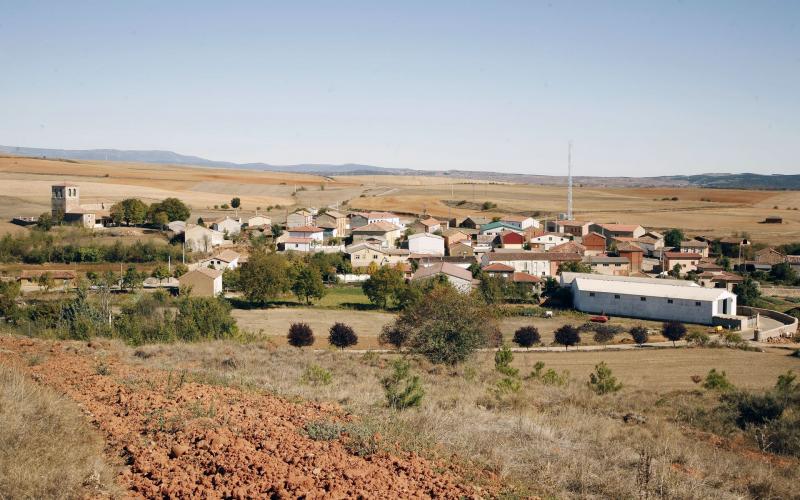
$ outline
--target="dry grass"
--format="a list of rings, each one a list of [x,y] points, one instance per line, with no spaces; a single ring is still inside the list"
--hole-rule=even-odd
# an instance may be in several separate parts
[[[460,369],[445,369],[414,361],[414,371],[421,374],[426,395],[421,408],[399,412],[386,409],[379,378],[387,372],[387,356],[363,355],[224,343],[190,345],[152,346],[141,348],[135,357],[128,351],[129,359],[151,366],[170,369],[188,369],[218,383],[254,387],[291,397],[322,401],[335,401],[370,422],[387,440],[421,452],[454,453],[476,465],[500,473],[514,493],[577,498],[632,498],[636,497],[695,498],[791,497],[799,474],[796,460],[769,456],[730,443],[724,438],[706,438],[673,420],[679,404],[713,406],[716,396],[701,390],[673,391],[686,386],[690,375],[714,367],[728,371],[735,383],[746,379],[762,387],[774,383],[773,374],[787,366],[779,353],[691,349],[663,350],[656,353],[619,353],[631,358],[624,362],[609,353],[561,353],[544,356],[518,355],[514,363],[524,375],[538,358],[557,367],[569,365],[574,372],[568,385],[558,388],[527,379],[518,394],[497,398],[491,393],[501,375],[494,371],[492,357],[484,353]],[[625,385],[622,392],[601,398],[585,388],[585,375],[575,366],[593,363],[605,358]],[[303,371],[313,363],[333,372],[333,381],[330,385],[312,386],[301,383]],[[621,417],[630,411],[647,417],[645,424],[626,424]],[[656,375],[667,366],[675,366],[664,372],[656,391],[644,376]],[[735,366],[746,366],[752,372],[767,371],[762,378],[749,377]],[[651,456],[649,472],[637,479],[637,470]],[[656,364],[652,358],[664,355]]]
[[[82,498],[94,495],[108,495],[114,487],[113,472],[103,459],[103,441],[89,425],[75,404],[58,395],[51,390],[28,381],[21,373],[7,366],[0,366],[0,498],[18,499],[59,498]]]

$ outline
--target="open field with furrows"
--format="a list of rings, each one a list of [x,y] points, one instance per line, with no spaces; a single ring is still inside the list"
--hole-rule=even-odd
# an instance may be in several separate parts
[[[172,196],[181,198],[193,207],[195,216],[210,218],[232,213],[212,208],[238,196],[242,199],[243,214],[251,214],[257,207],[282,206],[269,214],[279,223],[288,210],[301,206],[327,206],[349,202],[350,207],[368,210],[390,210],[412,213],[427,212],[434,215],[462,217],[479,212],[483,201],[496,202],[497,208],[484,213],[490,216],[509,212],[540,213],[541,218],[553,217],[566,209],[566,195],[564,187],[500,183],[418,176],[349,176],[323,177],[314,175],[162,165],[83,161],[65,161],[0,156],[0,231],[20,230],[6,221],[15,215],[37,215],[49,209],[50,184],[59,180],[80,183],[82,202],[87,203],[114,202],[126,197],[139,197],[149,202]],[[637,223],[654,228],[682,227],[690,234],[704,234],[721,237],[744,231],[757,241],[774,244],[800,240],[800,209],[800,191],[757,191],[690,188],[609,188],[576,186],[574,197],[576,218],[601,222]],[[784,217],[781,225],[760,224],[764,218],[773,215]]]

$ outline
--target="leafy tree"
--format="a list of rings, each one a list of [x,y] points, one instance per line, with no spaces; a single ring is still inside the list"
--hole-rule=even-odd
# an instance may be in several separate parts
[[[588,273],[592,272],[591,266],[587,263],[578,261],[572,261],[570,262],[564,262],[559,265],[558,270],[558,274],[565,272]]]
[[[797,280],[797,273],[791,265],[785,261],[772,266],[769,273],[772,280],[788,284],[794,284]]]
[[[543,295],[547,297],[552,297],[556,295],[561,288],[559,282],[555,278],[551,277],[546,277],[543,289]]]
[[[243,294],[249,301],[262,304],[289,290],[291,282],[289,278],[289,265],[287,259],[281,255],[267,252],[257,247],[251,254],[247,262],[242,265],[240,271],[240,287]]]
[[[325,294],[326,290],[324,286],[320,272],[316,267],[309,265],[304,265],[297,274],[292,285],[292,290],[299,300],[305,300],[307,304],[311,303],[312,299],[321,299]]]
[[[230,208],[228,204],[226,203],[223,204],[219,207],[224,210],[228,210]]]
[[[755,306],[759,303],[761,296],[760,288],[757,282],[750,277],[746,277],[742,283],[734,285],[733,291],[737,296],[738,304],[746,306]]]
[[[338,347],[341,349],[355,345],[358,341],[358,337],[351,326],[338,322],[331,326],[329,333],[329,343],[334,346]]]
[[[208,339],[216,340],[234,337],[238,332],[235,319],[231,315],[231,306],[226,300],[215,297],[191,297],[183,296],[176,303],[178,313],[175,322],[175,331],[179,340],[188,341],[196,341]]]
[[[665,246],[670,247],[679,247],[681,243],[686,239],[684,232],[681,229],[673,228],[664,233],[664,240]]]
[[[533,326],[523,326],[516,330],[512,341],[521,347],[528,348],[540,342],[540,334],[537,328]]]
[[[139,225],[144,223],[148,214],[148,206],[140,200],[135,198],[128,198],[112,205],[110,212],[111,217],[114,222],[118,224],[122,222],[128,225]]]
[[[595,371],[590,374],[590,379],[588,383],[589,388],[597,394],[601,395],[618,391],[622,388],[622,384],[617,382],[616,378],[613,375],[611,370],[604,361],[595,366]]]
[[[674,346],[676,341],[682,339],[686,335],[687,331],[686,326],[682,323],[675,321],[669,321],[662,324],[662,335],[669,340],[673,342]]]
[[[36,228],[43,231],[49,231],[53,227],[54,223],[53,217],[52,217],[51,213],[45,212],[40,215],[37,220],[36,224]]]
[[[381,345],[390,345],[397,349],[401,349],[407,344],[410,333],[407,328],[398,326],[396,323],[391,323],[383,326],[383,327],[378,339]]]
[[[568,350],[568,348],[581,342],[579,330],[572,325],[566,324],[557,329],[554,334],[555,342],[565,346],[565,350]]]
[[[151,273],[151,276],[157,279],[161,282],[165,279],[170,278],[170,273],[165,265],[161,264],[156,267]]]
[[[392,362],[392,372],[380,380],[384,390],[388,407],[398,410],[402,410],[411,407],[416,407],[420,405],[425,393],[421,385],[419,376],[415,375],[411,375],[408,361],[401,359],[397,359]]]
[[[152,220],[154,224],[163,230],[165,229],[170,221],[166,212],[160,211],[153,216]]]
[[[223,288],[227,290],[239,290],[240,286],[240,277],[239,268],[232,269],[227,267],[223,272]]]
[[[4,318],[6,322],[16,324],[19,320],[21,318],[22,312],[16,301],[20,294],[21,287],[19,282],[15,281],[0,281],[0,317]]]
[[[495,304],[502,303],[505,297],[506,280],[500,276],[485,275],[480,281],[479,290],[484,300],[490,304]]]
[[[155,214],[162,212],[166,214],[168,222],[177,221],[184,221],[188,220],[191,214],[190,208],[178,198],[170,197],[156,203],[151,204],[149,210],[150,217],[154,218]]]
[[[236,209],[240,207],[241,205],[241,201],[239,197],[234,197],[233,199],[232,197],[230,204],[232,208]]]
[[[649,333],[647,328],[642,326],[635,326],[630,329],[630,333],[635,343],[641,346],[649,340]]]
[[[287,337],[289,344],[295,347],[301,348],[307,346],[313,345],[314,341],[314,336],[311,327],[306,323],[292,323],[290,327]]]
[[[178,278],[184,274],[188,273],[188,266],[182,263],[180,263],[175,266],[175,268],[173,272],[173,277]]]
[[[386,337],[399,341],[413,352],[424,356],[433,363],[454,365],[467,359],[478,348],[489,344],[499,331],[494,313],[484,302],[472,295],[463,294],[449,286],[435,286],[422,300],[400,313],[393,325],[387,327],[384,331]]]
[[[670,275],[676,278],[680,278],[683,268],[680,263],[676,263],[673,267],[669,272]]]
[[[389,299],[394,296],[404,283],[402,271],[388,266],[382,266],[373,273],[370,278],[362,283],[362,289],[364,293],[372,303],[381,308],[386,308]]]
[[[45,293],[50,291],[54,285],[54,281],[51,274],[48,272],[43,272],[37,279],[37,283],[39,287],[45,291]]]
[[[138,271],[135,266],[129,266],[123,276],[122,281],[123,287],[130,290],[141,287],[143,283],[144,279],[144,275]]]
[[[720,256],[720,257],[716,259],[716,263],[722,267],[725,271],[730,271],[731,269],[731,261],[729,257],[725,256]]]

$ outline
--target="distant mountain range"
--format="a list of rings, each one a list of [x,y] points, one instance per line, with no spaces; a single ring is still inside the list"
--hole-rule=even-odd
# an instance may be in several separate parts
[[[421,175],[447,177],[458,179],[475,179],[498,182],[508,182],[551,185],[561,185],[566,183],[566,176],[516,174],[497,172],[454,170],[429,171],[406,168],[394,168],[357,164],[315,164],[273,165],[265,163],[238,163],[212,160],[160,150],[128,150],[106,149],[74,150],[21,147],[0,145],[0,153],[29,157],[43,157],[54,159],[132,162],[198,166],[202,167],[227,168],[312,174],[325,176],[344,175]],[[800,190],[800,174],[792,175],[743,173],[739,174],[723,173],[682,176],[625,177],[577,176],[573,178],[575,185],[619,187],[691,187],[784,190]]]

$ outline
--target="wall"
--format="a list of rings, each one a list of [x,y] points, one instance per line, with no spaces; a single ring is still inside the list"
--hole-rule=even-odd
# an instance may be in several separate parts
[[[593,313],[602,313],[614,315],[656,320],[672,320],[684,322],[710,325],[715,314],[715,303],[711,301],[700,301],[701,306],[696,306],[694,300],[674,299],[672,304],[668,303],[667,299],[658,297],[646,297],[646,301],[641,301],[640,295],[631,295],[619,294],[619,299],[614,298],[615,294],[607,292],[595,292],[595,297],[589,296],[590,292],[578,290],[577,283],[573,282],[572,287],[574,308],[584,312]]]
[[[758,341],[762,341],[769,338],[784,337],[791,337],[795,335],[798,329],[798,319],[792,316],[771,310],[744,306],[739,306],[738,311],[739,315],[753,316],[759,314],[782,323],[784,325],[768,330],[761,331],[752,339]]]

